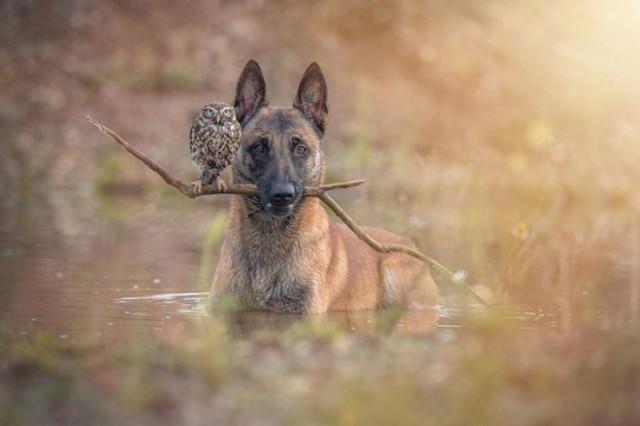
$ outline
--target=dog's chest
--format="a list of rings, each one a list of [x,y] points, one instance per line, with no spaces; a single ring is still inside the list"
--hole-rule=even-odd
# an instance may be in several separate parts
[[[312,294],[311,282],[303,278],[296,270],[295,265],[289,258],[279,263],[254,265],[254,268],[249,273],[251,293],[254,302],[258,307],[278,312],[295,313],[305,313],[309,304]]]
[[[239,260],[236,264],[236,285],[246,304],[251,308],[262,309],[286,313],[306,313],[313,294],[312,281],[306,278],[299,265],[305,261],[300,258],[294,244],[269,244],[263,240],[261,244],[249,244],[245,242],[239,250],[235,258]]]

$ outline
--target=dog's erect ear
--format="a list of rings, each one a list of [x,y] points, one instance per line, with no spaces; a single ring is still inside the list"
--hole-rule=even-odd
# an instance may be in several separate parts
[[[304,74],[300,83],[296,97],[293,104],[294,108],[299,109],[313,125],[321,136],[323,135],[327,125],[328,119],[327,94],[327,88],[325,80],[320,68],[314,61],[307,69]]]
[[[266,96],[266,87],[263,75],[260,67],[256,61],[250,60],[245,66],[239,78],[236,88],[236,97],[234,102],[234,106],[237,120],[239,121],[242,127],[254,116],[261,107],[269,105]]]

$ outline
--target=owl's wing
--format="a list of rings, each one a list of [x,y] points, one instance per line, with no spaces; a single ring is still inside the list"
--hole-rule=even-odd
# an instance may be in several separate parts
[[[197,136],[200,132],[200,127],[201,127],[197,120],[192,124],[189,137],[189,143],[190,149],[193,153],[195,146],[194,146],[197,140]]]
[[[233,134],[233,138],[234,138],[236,144],[238,144],[241,137],[242,131],[240,123],[239,124],[236,120],[232,125]]]

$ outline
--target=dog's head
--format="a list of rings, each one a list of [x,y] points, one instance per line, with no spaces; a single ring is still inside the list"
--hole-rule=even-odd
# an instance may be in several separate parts
[[[234,180],[240,183],[255,183],[258,189],[260,208],[270,215],[277,217],[286,217],[293,213],[300,202],[305,186],[321,184],[324,178],[324,161],[320,143],[327,124],[328,115],[326,82],[318,64],[312,63],[307,69],[302,78],[292,107],[270,107],[267,102],[265,82],[260,68],[256,61],[250,60],[240,75],[236,90],[235,107],[236,115],[243,128],[242,137],[234,162]]]

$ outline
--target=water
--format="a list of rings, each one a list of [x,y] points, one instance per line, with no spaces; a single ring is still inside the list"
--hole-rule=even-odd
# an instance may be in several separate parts
[[[247,336],[264,331],[284,330],[301,321],[312,321],[354,333],[381,333],[392,332],[430,333],[438,330],[458,328],[471,316],[478,314],[473,308],[449,306],[430,311],[403,313],[366,311],[362,312],[340,312],[311,317],[255,312],[233,314],[223,319],[211,317],[206,309],[207,293],[214,269],[221,236],[219,231],[211,232],[226,210],[225,201],[199,203],[180,199],[142,200],[126,197],[108,202],[120,205],[124,212],[115,217],[104,214],[104,205],[87,203],[83,209],[65,211],[63,224],[52,218],[46,220],[46,209],[29,217],[33,225],[0,231],[0,319],[12,329],[44,329],[52,331],[63,338],[71,338],[77,334],[90,334],[110,339],[125,339],[144,329],[158,335],[177,333],[196,327],[204,322],[227,321],[228,328],[237,336]],[[539,312],[523,308],[506,314],[524,327],[553,324],[554,319]]]
[[[118,244],[109,251],[101,244],[86,238],[74,238],[68,242],[73,248],[73,256],[52,241],[39,241],[33,244],[20,240],[3,238],[2,253],[3,285],[0,289],[2,319],[13,328],[31,327],[51,330],[63,337],[89,333],[110,338],[124,338],[145,328],[156,334],[192,327],[203,321],[213,321],[206,308],[208,292],[198,290],[193,278],[201,264],[196,253],[181,253],[187,260],[179,264],[164,261],[162,254],[156,259],[145,257],[135,260],[140,253],[137,244],[129,248],[124,244]],[[474,312],[469,308],[442,308],[430,311],[406,313],[401,317],[391,319],[396,330],[427,333],[439,328],[459,327],[461,318]],[[300,316],[255,312],[245,312],[231,316],[229,325],[240,337],[264,330],[283,330],[302,320]],[[382,331],[380,313],[370,311],[329,313],[315,318],[349,332],[360,333],[373,333]],[[522,323],[527,322],[536,313],[522,312]],[[78,259],[76,253],[83,253],[83,259]],[[172,263],[178,270],[171,270]]]

